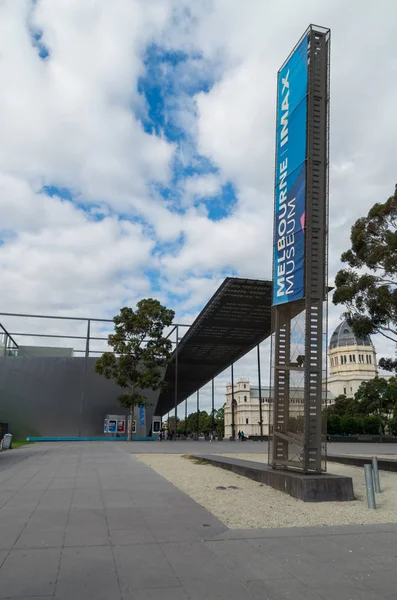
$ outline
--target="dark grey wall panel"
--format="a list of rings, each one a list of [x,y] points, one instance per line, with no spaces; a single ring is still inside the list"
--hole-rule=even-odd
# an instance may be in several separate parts
[[[125,410],[118,405],[117,398],[121,391],[119,387],[95,373],[95,358],[88,358],[84,385],[85,357],[62,358],[58,357],[0,357],[0,422],[8,422],[10,432],[19,439],[28,436],[75,436],[90,437],[103,435],[103,421],[106,414],[125,414]],[[151,405],[146,408],[145,426],[140,426],[137,418],[137,435],[145,436],[149,432],[159,392],[146,391],[146,395]]]

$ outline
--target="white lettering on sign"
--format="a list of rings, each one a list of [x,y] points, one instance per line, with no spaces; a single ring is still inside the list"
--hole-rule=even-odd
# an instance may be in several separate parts
[[[294,233],[296,225],[296,215],[295,198],[287,201],[288,155],[279,162],[278,171],[278,207],[276,228],[277,230],[277,248],[278,254],[277,263],[275,270],[277,297],[292,294],[294,290],[293,287],[294,283],[293,276],[295,269],[295,263],[294,259],[295,255],[295,237]],[[286,145],[288,141],[289,94],[290,93],[289,70],[281,80],[281,97],[282,95],[279,134],[279,142],[280,148]],[[284,156],[288,149],[288,146],[283,152]]]

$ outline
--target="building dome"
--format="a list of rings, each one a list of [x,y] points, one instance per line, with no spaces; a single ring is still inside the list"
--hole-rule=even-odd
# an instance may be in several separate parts
[[[330,350],[340,347],[351,346],[372,346],[372,342],[369,335],[358,336],[354,332],[351,325],[351,321],[350,312],[346,311],[343,316],[344,318],[335,330],[331,337],[329,347]]]

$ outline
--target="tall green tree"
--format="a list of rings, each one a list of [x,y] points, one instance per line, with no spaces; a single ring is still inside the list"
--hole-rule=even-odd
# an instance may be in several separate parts
[[[200,411],[198,417],[198,427],[199,433],[209,434],[211,431],[211,423],[212,425],[211,415],[204,411]],[[186,434],[197,434],[197,412],[189,414],[186,423]]]
[[[330,416],[336,416],[341,417],[348,416],[352,416],[356,414],[358,410],[357,405],[357,401],[353,398],[348,398],[344,395],[340,395],[335,398],[334,403],[327,408],[327,414]]]
[[[397,373],[397,361],[396,359],[386,358],[381,358],[379,361],[379,367],[384,370]]]
[[[333,298],[334,304],[344,304],[352,310],[352,327],[357,335],[380,333],[389,340],[397,342],[397,185],[394,193],[385,203],[376,203],[370,210],[367,216],[357,220],[351,231],[351,249],[343,253],[341,259],[349,267],[339,271],[335,279],[336,288]]]
[[[341,417],[338,415],[334,415],[330,414],[327,418],[327,433],[331,435],[336,435],[341,433]]]
[[[172,342],[163,335],[165,328],[171,325],[174,317],[174,311],[166,308],[156,299],[149,298],[138,301],[135,312],[132,308],[125,307],[120,310],[120,314],[114,317],[115,331],[108,338],[108,343],[112,348],[114,352],[106,352],[97,360],[95,368],[96,372],[113,381],[122,388],[123,393],[118,396],[119,405],[129,410],[130,418],[130,426],[128,430],[128,440],[131,440],[134,410],[135,406],[147,406],[148,402],[144,390],[164,390],[166,385],[163,379],[164,371],[172,350]]]
[[[352,435],[361,433],[360,428],[361,430],[361,424],[360,420],[356,417],[352,416],[343,416],[340,421],[341,431],[342,435]]]
[[[177,433],[182,434],[187,433],[188,435],[197,433],[197,412],[188,415],[187,420],[181,420],[178,424]],[[212,410],[210,414],[205,410],[199,412],[199,433],[209,434],[212,433]],[[214,424],[215,430],[218,435],[224,435],[224,407],[214,410]]]
[[[380,426],[383,432],[387,429],[393,432],[397,423],[397,377],[392,377],[388,379],[377,377],[373,379],[363,382],[357,391],[354,398],[347,398],[343,395],[336,398],[334,404],[327,408],[327,429],[330,434],[340,434],[353,433],[378,434]]]
[[[388,380],[380,377],[376,377],[368,381],[362,382],[354,397],[358,402],[358,409],[361,415],[374,416],[378,417],[383,431],[396,409],[397,403],[397,380],[393,377]]]
[[[214,419],[215,429],[218,435],[223,436],[224,436],[224,407],[220,407],[222,408],[215,410]]]

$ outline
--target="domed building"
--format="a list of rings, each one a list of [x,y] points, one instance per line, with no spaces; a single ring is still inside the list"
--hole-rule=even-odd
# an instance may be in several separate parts
[[[331,336],[328,353],[329,363],[329,371],[327,383],[328,390],[336,397],[340,395],[345,395],[348,397],[353,397],[362,382],[373,379],[378,374],[375,348],[369,335],[361,336],[357,336],[352,330],[350,312],[346,311],[343,315],[343,319]]]
[[[328,351],[329,369],[327,383],[327,392],[325,392],[325,380],[323,392],[323,404],[332,405],[338,395],[344,395],[350,398],[354,396],[363,381],[371,380],[378,375],[376,352],[370,336],[358,336],[353,332],[350,312],[346,311],[342,316],[342,320],[331,336]],[[242,430],[247,437],[258,437],[260,433],[260,416],[259,401],[262,406],[262,430],[264,437],[269,435],[271,416],[272,393],[267,384],[261,386],[261,399],[259,399],[259,387],[251,386],[249,378],[241,377],[234,385],[233,395],[231,382],[226,385],[226,399],[224,410],[225,437],[229,439],[233,434],[232,422],[234,418],[234,434]],[[303,415],[303,405],[304,391],[303,387],[290,387],[289,414],[296,419]]]

